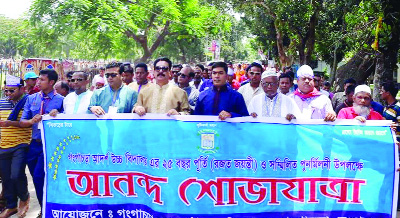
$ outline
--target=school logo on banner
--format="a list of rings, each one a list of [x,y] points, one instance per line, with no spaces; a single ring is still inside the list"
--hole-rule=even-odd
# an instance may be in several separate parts
[[[201,153],[211,154],[216,153],[219,149],[219,148],[216,144],[216,137],[220,135],[217,132],[217,131],[210,129],[204,129],[199,131],[198,130],[198,135],[200,135],[201,139],[201,145],[197,147],[198,149]]]

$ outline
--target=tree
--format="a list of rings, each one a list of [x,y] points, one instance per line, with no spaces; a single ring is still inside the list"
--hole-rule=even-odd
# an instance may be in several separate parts
[[[183,0],[179,1],[171,0],[116,0],[112,1],[102,0],[95,0],[91,1],[81,0],[65,0],[61,5],[60,1],[46,0],[36,0],[32,7],[32,15],[31,19],[35,25],[40,24],[44,25],[53,30],[59,34],[66,34],[71,33],[71,29],[75,31],[85,31],[87,37],[94,39],[95,50],[109,51],[119,47],[118,42],[124,41],[124,38],[133,39],[141,49],[140,61],[144,62],[157,50],[167,37],[179,37],[182,32],[186,35],[194,35],[197,37],[203,37],[208,33],[213,34],[217,34],[219,30],[217,26],[225,26],[224,21],[224,15],[221,15],[214,7],[207,5],[200,5],[198,0]],[[110,58],[107,54],[103,56]]]

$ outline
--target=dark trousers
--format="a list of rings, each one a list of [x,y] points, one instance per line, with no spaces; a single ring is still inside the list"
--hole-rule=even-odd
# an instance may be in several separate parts
[[[33,139],[30,144],[29,149],[26,160],[27,160],[27,164],[34,183],[36,193],[40,206],[42,206],[43,195],[44,183],[45,176],[44,167],[44,160],[43,147],[41,141],[38,141]]]
[[[26,161],[26,156],[28,149],[28,145],[27,144],[21,145],[13,148],[3,149],[0,153],[0,169],[2,177],[4,190],[3,193],[7,203],[5,207],[11,209],[17,207],[18,198],[22,201],[26,201],[29,196],[27,178],[25,173]]]

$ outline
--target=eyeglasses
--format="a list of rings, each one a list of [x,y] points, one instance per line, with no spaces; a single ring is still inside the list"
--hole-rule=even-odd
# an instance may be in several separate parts
[[[276,86],[279,84],[275,82],[266,82],[261,84],[265,87],[272,86]]]
[[[72,79],[68,81],[71,82],[73,83],[76,82],[81,82],[85,79],[80,78],[78,79]]]
[[[178,73],[177,76],[179,77],[186,78],[187,76],[187,75],[180,73]]]
[[[6,93],[9,92],[10,93],[14,93],[16,91],[12,89],[8,90],[7,89],[3,91]]]
[[[249,72],[249,74],[253,76],[254,75],[259,76],[262,74],[259,72]]]
[[[105,74],[106,78],[109,78],[111,76],[113,78],[115,78],[117,75],[117,73],[107,73]]]
[[[155,67],[155,70],[158,71],[167,71],[170,69],[167,67],[160,67],[159,66]]]

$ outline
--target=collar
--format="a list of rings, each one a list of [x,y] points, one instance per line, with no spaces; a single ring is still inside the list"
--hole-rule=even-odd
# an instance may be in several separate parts
[[[119,89],[115,91],[118,91],[120,90],[125,86],[123,82],[120,87],[121,88],[117,88]],[[110,87],[112,86],[108,86],[112,92],[116,92]],[[82,92],[82,94],[83,94],[83,93]]]
[[[159,89],[167,89],[169,87],[170,83],[168,81],[168,83],[162,86],[161,86],[156,83],[156,87]]]
[[[220,87],[220,91],[228,91],[228,85],[226,84]],[[213,86],[213,90],[216,91],[218,91],[218,88],[215,86]]]
[[[46,95],[42,92],[44,91],[40,91],[40,95],[43,97],[50,97],[48,98],[53,99],[53,97],[57,94],[54,89],[51,91],[51,92]]]

